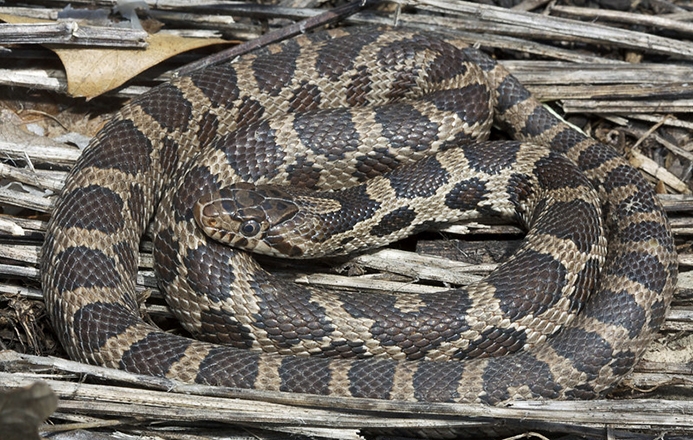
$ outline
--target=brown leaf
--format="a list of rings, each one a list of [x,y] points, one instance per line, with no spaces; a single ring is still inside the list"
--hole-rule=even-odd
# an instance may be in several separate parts
[[[58,55],[66,69],[68,81],[68,94],[74,97],[83,97],[92,98],[115,88],[121,85],[134,76],[166,59],[183,52],[204,46],[229,42],[219,39],[195,39],[163,34],[155,34],[148,37],[148,47],[144,50],[120,49],[59,49],[51,48]]]
[[[47,47],[56,53],[65,67],[68,83],[68,94],[74,97],[81,97],[92,98],[118,87],[136,75],[166,59],[183,52],[202,47],[215,44],[230,44],[227,40],[189,38],[166,34],[159,33],[148,36],[148,47],[142,50],[109,48],[83,48],[77,47],[69,48],[47,45]],[[0,20],[13,23],[45,22],[39,20],[5,14],[0,14]]]

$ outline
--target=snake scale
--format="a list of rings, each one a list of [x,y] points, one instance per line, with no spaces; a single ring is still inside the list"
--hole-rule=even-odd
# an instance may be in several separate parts
[[[253,52],[236,60],[177,78],[130,102],[100,131],[71,172],[52,217],[42,254],[42,280],[48,312],[63,346],[74,360],[183,381],[243,388],[389,400],[498,403],[512,399],[564,399],[601,397],[632,369],[663,320],[675,286],[677,271],[675,251],[667,220],[648,182],[615,152],[566,125],[538,103],[502,66],[472,47],[424,33],[356,27],[309,34]],[[298,286],[267,274],[250,255],[208,238],[195,223],[197,201],[238,198],[248,215],[255,200],[271,214],[276,207],[286,208],[283,192],[267,183],[334,191],[333,207],[318,207],[319,223],[333,220],[328,214],[346,203],[342,223],[319,237],[349,252],[358,228],[361,234],[397,239],[399,231],[416,232],[432,220],[418,221],[414,201],[438,197],[450,212],[497,214],[518,219],[530,229],[521,251],[480,284],[435,295],[360,295]],[[139,243],[152,217],[157,278],[174,313],[198,340],[161,331],[141,318],[135,289]],[[279,235],[263,243],[278,253],[301,254]],[[486,142],[492,123],[498,124],[516,141]],[[471,175],[452,176],[463,165],[472,169]],[[401,203],[391,207],[381,196]],[[355,194],[361,202],[347,205]],[[256,224],[245,227],[251,237]],[[336,191],[342,184],[356,188]]]

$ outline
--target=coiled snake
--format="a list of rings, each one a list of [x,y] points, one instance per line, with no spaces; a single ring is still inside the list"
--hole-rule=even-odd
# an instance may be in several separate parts
[[[302,36],[164,84],[126,105],[98,134],[71,173],[50,222],[42,256],[42,282],[49,314],[65,349],[74,360],[189,382],[301,393],[398,400],[499,402],[519,398],[592,398],[604,394],[629,372],[662,322],[675,285],[677,270],[673,243],[665,215],[647,181],[612,150],[565,125],[543,107],[501,66],[475,49],[414,32],[349,28]],[[359,183],[385,173],[378,184],[364,183],[352,189],[335,192],[334,201],[318,206],[318,224],[339,216],[343,222],[316,236],[345,252],[361,247],[355,234],[396,239],[400,231],[415,232],[432,221],[453,221],[452,217],[494,213],[517,218],[531,228],[526,243],[516,255],[481,284],[436,295],[397,296],[323,292],[273,279],[249,255],[208,239],[195,222],[194,214],[239,202],[243,219],[287,207],[283,190],[263,186],[270,183],[326,190]],[[201,342],[161,331],[140,318],[135,289],[139,242],[156,209],[154,244],[158,279],[175,314]],[[236,244],[263,247],[291,255],[305,252],[276,234],[254,239],[258,224],[250,222]],[[438,197],[451,216],[417,220],[428,199]],[[493,121],[519,142],[484,143]],[[453,176],[465,164],[472,174]]]

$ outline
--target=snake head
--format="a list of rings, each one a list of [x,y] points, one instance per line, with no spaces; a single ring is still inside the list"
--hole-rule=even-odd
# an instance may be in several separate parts
[[[237,183],[202,196],[195,205],[193,212],[195,220],[206,235],[213,239],[230,246],[258,253],[283,257],[299,257],[302,251],[280,240],[272,239],[271,229],[290,223],[299,211],[299,207],[291,200],[292,196],[279,188],[268,186],[257,186],[246,183]]]

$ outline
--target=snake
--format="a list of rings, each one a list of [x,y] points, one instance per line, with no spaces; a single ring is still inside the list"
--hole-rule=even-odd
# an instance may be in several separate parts
[[[501,403],[515,399],[590,399],[605,396],[634,367],[660,327],[672,297],[677,275],[676,252],[666,216],[650,183],[619,154],[562,121],[536,99],[501,64],[478,49],[444,35],[395,28],[381,29],[355,26],[305,34],[176,78],[130,101],[97,134],[71,171],[49,222],[41,256],[41,277],[47,310],[62,345],[72,360],[185,382],[246,389],[397,401]],[[432,294],[405,295],[323,290],[293,283],[269,273],[246,248],[281,256],[315,258],[328,252],[348,253],[415,233],[431,225],[494,214],[517,221],[529,230],[521,249],[481,283]],[[156,277],[172,311],[192,337],[161,330],[141,317],[136,286],[140,240],[148,233],[153,239]],[[488,141],[492,125],[499,127],[510,140]],[[291,240],[308,238],[317,244],[294,244]],[[298,237],[286,236],[276,228],[297,232]]]

